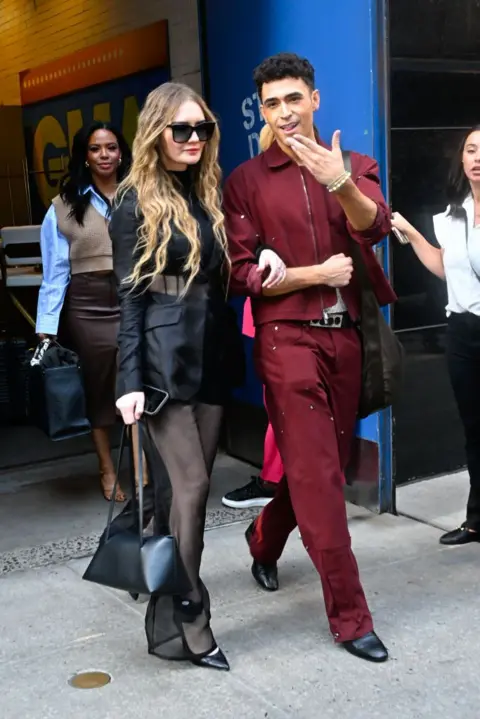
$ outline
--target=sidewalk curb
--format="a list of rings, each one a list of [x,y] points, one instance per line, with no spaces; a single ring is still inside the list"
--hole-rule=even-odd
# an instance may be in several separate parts
[[[57,540],[33,547],[25,547],[6,552],[0,553],[0,577],[4,576],[13,572],[30,570],[92,556],[97,548],[101,532],[95,532],[89,534]],[[256,517],[259,512],[258,508],[242,510],[234,510],[223,507],[207,510],[206,530],[211,530],[248,521]]]

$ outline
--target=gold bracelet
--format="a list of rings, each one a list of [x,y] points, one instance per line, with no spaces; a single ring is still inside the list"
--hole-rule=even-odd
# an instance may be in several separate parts
[[[351,172],[346,171],[334,181],[327,186],[328,193],[333,193],[337,191],[343,187],[347,181],[351,178]]]

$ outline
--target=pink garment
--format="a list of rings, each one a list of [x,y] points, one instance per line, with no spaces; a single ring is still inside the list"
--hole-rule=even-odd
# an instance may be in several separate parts
[[[247,298],[244,305],[243,318],[242,333],[248,337],[253,338],[255,335],[255,329],[254,325],[250,298]]]
[[[267,482],[274,483],[280,483],[284,473],[283,465],[275,439],[271,424],[269,423],[266,433],[264,443],[264,460],[262,470],[260,474],[261,479]],[[247,298],[244,305],[243,316],[242,333],[251,338],[255,337],[255,331],[250,298]]]
[[[267,429],[264,442],[264,458],[262,470],[260,474],[261,479],[267,482],[279,484],[284,474],[284,468],[276,442],[271,424],[269,422]]]

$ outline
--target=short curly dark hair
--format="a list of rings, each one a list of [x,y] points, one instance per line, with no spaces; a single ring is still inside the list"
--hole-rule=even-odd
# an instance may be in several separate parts
[[[312,91],[315,89],[315,72],[313,67],[307,59],[301,57],[294,53],[279,53],[265,59],[258,65],[254,71],[254,81],[256,85],[259,97],[262,98],[262,89],[264,84],[287,78],[302,79]]]

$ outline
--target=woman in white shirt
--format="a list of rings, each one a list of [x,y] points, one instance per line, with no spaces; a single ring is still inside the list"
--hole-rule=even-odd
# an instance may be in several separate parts
[[[448,296],[447,361],[450,378],[465,433],[467,462],[470,478],[470,491],[467,506],[466,522],[460,527],[440,537],[440,543],[447,545],[458,545],[480,540],[480,124],[467,133],[454,160],[447,193],[449,204],[445,212],[434,217],[434,230],[440,248],[434,247],[399,213],[393,213],[392,226],[403,232],[417,256],[426,268],[447,283]]]

